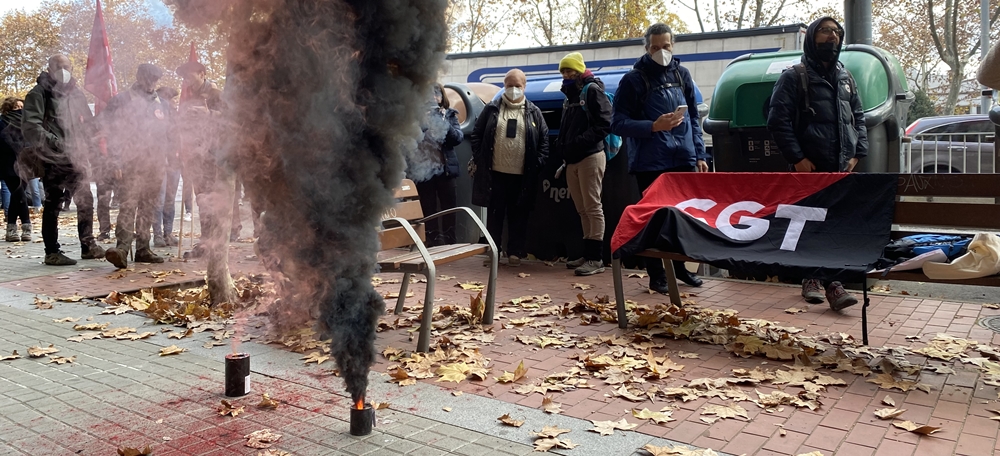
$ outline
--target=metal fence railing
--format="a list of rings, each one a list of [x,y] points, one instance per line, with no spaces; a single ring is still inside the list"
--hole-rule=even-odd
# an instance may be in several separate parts
[[[926,133],[909,136],[908,141],[904,141],[900,159],[900,168],[901,172],[920,173],[997,173],[997,161],[993,133]]]

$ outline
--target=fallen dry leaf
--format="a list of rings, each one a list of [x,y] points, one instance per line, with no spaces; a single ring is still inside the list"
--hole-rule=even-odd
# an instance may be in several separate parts
[[[696,353],[692,353],[680,351],[676,354],[679,358],[690,359],[698,359],[700,355]]]
[[[523,420],[516,420],[512,418],[509,414],[505,414],[497,419],[501,422],[506,425],[515,427],[519,427],[523,425],[525,421]]]
[[[7,356],[0,357],[0,361],[5,361],[9,360],[20,359],[21,357],[16,350],[14,350],[11,355]]]
[[[915,433],[925,435],[929,435],[934,433],[940,430],[942,428],[926,425],[919,425],[910,421],[903,421],[901,422],[897,421],[892,423],[892,425],[898,428],[906,430]]]
[[[269,448],[272,445],[281,439],[282,435],[274,433],[269,429],[255,431],[243,437],[247,439],[245,446],[247,447],[261,449]]]
[[[552,397],[548,396],[544,396],[542,403],[542,409],[547,413],[554,414],[558,414],[562,413],[561,404],[553,401]]]
[[[398,383],[401,387],[402,386],[416,385],[416,379],[412,377],[402,368],[398,368],[390,372],[390,382]]]
[[[293,456],[292,453],[282,450],[271,448],[258,452],[256,456]]]
[[[568,440],[563,440],[555,438],[539,438],[534,441],[534,451],[539,452],[546,452],[555,447],[566,449],[572,449],[579,445],[577,445]]]
[[[37,358],[45,356],[59,351],[59,349],[55,348],[53,344],[51,344],[47,347],[39,347],[37,346],[29,347],[27,351],[30,358]]]
[[[451,394],[456,397],[464,395],[462,391],[452,391],[452,393]]]
[[[704,407],[701,413],[703,415],[715,415],[721,418],[735,418],[740,417],[749,420],[747,412],[744,408],[736,404],[731,403],[725,406],[709,404]]]
[[[82,333],[76,336],[68,337],[67,341],[81,342],[85,340],[101,339],[101,332],[94,332],[88,332]]]
[[[181,348],[174,345],[169,346],[160,349],[159,354],[161,356],[176,355],[187,351],[187,348]]]
[[[505,371],[501,376],[495,379],[500,383],[510,383],[515,382],[523,378],[526,374],[528,370],[524,365],[524,361],[522,359],[519,364],[515,369],[513,373]]]
[[[882,403],[891,407],[895,407],[896,403],[890,396],[886,396],[882,399]]]
[[[658,412],[654,412],[646,408],[640,410],[632,409],[632,415],[636,418],[646,420],[650,420],[658,424],[666,423],[672,421],[676,420],[670,416],[672,412],[668,409]]]
[[[53,309],[52,300],[47,300],[36,296],[34,299],[34,304],[36,308],[40,310]]]
[[[74,325],[73,329],[80,331],[103,331],[110,325],[110,321],[106,323],[94,323],[80,324]]]
[[[530,277],[530,274],[521,272],[523,273],[519,273],[516,275],[520,278],[525,278]]]
[[[280,402],[270,398],[269,394],[265,392],[266,393],[262,393],[262,397],[261,402],[257,404],[257,408],[272,409],[276,409],[280,404]]]
[[[451,412],[452,410],[452,408],[450,407],[443,407],[442,410],[446,412]]]
[[[791,307],[784,310],[784,312],[789,314],[804,313],[808,312],[808,310],[806,309],[800,309],[795,307]]]
[[[66,297],[57,297],[56,300],[62,302],[78,302],[84,299],[85,297],[78,294],[74,294],[74,295]]]
[[[131,447],[122,447],[117,449],[117,454],[120,456],[145,456],[153,454],[153,450],[151,446],[148,445],[142,449],[139,449]]]
[[[485,289],[485,284],[481,282],[466,282],[464,283],[459,283],[455,286],[464,289],[462,290],[479,291]]]
[[[705,448],[694,448],[683,445],[670,446],[670,445],[659,447],[649,444],[647,444],[641,449],[647,452],[652,456],[718,456],[718,453],[711,449]]]
[[[593,285],[586,284],[582,283],[572,283],[572,288],[586,291],[593,288]]]
[[[236,407],[231,403],[227,400],[221,400],[221,405],[218,411],[219,415],[224,416],[229,415],[236,418],[239,414],[244,412],[245,407],[243,406]]]
[[[893,419],[903,414],[907,409],[883,408],[885,409],[877,409],[874,413],[879,419],[886,420]]]
[[[373,409],[376,410],[388,409],[391,405],[387,402],[372,402],[371,404]]]
[[[595,427],[595,428],[590,431],[596,432],[603,436],[613,435],[615,429],[624,430],[630,430],[636,428],[638,425],[629,423],[623,418],[618,421],[597,421],[591,420]]]
[[[75,363],[75,356],[67,357],[54,356],[50,356],[48,363],[64,364],[69,363]]]
[[[554,426],[546,426],[540,431],[532,431],[531,434],[538,437],[543,438],[555,438],[562,434],[571,432],[571,429],[564,429],[558,428]]]
[[[59,319],[53,319],[53,322],[60,323],[71,322],[75,322],[80,320],[80,318],[66,317],[65,318]]]
[[[300,358],[300,359],[304,360],[304,364],[315,363],[319,365],[328,360],[332,357],[329,355],[325,355],[320,351],[316,351],[307,355]]]
[[[437,382],[442,382],[442,381],[459,383],[467,378],[467,376],[471,369],[466,363],[462,362],[458,363],[453,363],[441,366],[434,373],[439,376]]]

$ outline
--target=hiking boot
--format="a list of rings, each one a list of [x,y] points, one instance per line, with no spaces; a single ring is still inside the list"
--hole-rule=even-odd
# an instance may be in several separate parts
[[[840,282],[832,282],[827,288],[826,293],[826,297],[832,310],[838,311],[854,305],[858,303],[858,299],[844,289]]]
[[[582,257],[579,258],[571,261],[567,261],[566,264],[567,269],[576,269],[582,266],[587,262],[586,258]]]
[[[23,242],[28,242],[32,241],[32,226],[29,222],[28,224],[21,224],[21,233],[20,240]]]
[[[801,294],[805,301],[812,304],[819,304],[824,301],[824,297],[822,283],[816,279],[805,279],[802,283],[802,289]]]
[[[669,287],[665,281],[651,281],[649,284],[649,290],[658,293],[665,295],[669,295]]]
[[[508,258],[508,266],[515,267],[517,267],[521,265],[521,259],[519,256],[515,255],[509,255]]]
[[[177,246],[178,244],[178,240],[175,236],[171,235],[167,235],[164,237],[164,241],[167,247],[168,246]]]
[[[159,248],[166,247],[167,245],[163,236],[157,235],[155,235],[154,238],[153,242],[153,246]]]
[[[117,268],[119,269],[123,269],[127,268],[127,259],[128,251],[119,247],[115,247],[107,250],[105,254],[105,259]]]
[[[87,259],[98,259],[105,258],[106,251],[100,246],[93,242],[89,247],[85,248],[82,252],[81,258],[86,260]]]
[[[59,266],[68,266],[77,264],[77,261],[70,258],[65,255],[62,251],[46,254],[44,260],[44,264],[48,265]]]
[[[677,279],[692,287],[700,287],[703,285],[703,281],[696,275],[685,269],[682,264],[678,270],[678,265],[675,265]]]
[[[157,255],[151,250],[147,247],[136,250],[134,257],[134,261],[138,263],[163,263],[165,259]]]
[[[601,260],[588,260],[574,270],[575,275],[580,276],[587,276],[605,272],[605,266]]]
[[[18,235],[17,228],[17,224],[8,224],[6,229],[5,242],[16,242],[20,241],[20,237]]]

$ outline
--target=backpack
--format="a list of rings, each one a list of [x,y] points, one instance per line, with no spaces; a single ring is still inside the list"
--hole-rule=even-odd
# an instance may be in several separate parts
[[[809,84],[808,74],[805,65],[801,62],[795,64],[791,67],[798,77],[797,96],[799,103],[799,108],[796,112],[796,116],[793,122],[793,128],[797,131],[801,131],[800,124],[802,115],[808,115],[812,116],[816,114],[814,109],[810,106],[809,92],[808,88]],[[844,68],[847,72],[849,77],[848,81],[852,93],[857,93],[856,82],[848,69]]]
[[[890,260],[898,260],[912,258],[936,250],[942,250],[951,261],[966,253],[968,245],[972,241],[972,236],[937,234],[918,234],[904,237],[893,241],[887,245],[884,251],[884,257]]]
[[[619,152],[623,142],[621,136],[613,134],[608,134],[604,140],[604,150],[608,161],[614,158]],[[588,83],[583,86],[580,97],[580,105],[586,113],[587,111],[586,103],[588,90],[593,83]],[[603,93],[609,98],[609,102],[613,107],[614,98],[613,94],[606,91]]]

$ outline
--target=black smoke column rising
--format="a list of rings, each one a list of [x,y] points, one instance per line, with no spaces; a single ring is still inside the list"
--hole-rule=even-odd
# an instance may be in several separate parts
[[[224,21],[230,25],[229,69],[225,90],[229,120],[236,125],[225,146],[244,178],[250,197],[265,210],[258,250],[278,281],[281,299],[271,310],[277,326],[287,328],[308,320],[317,310],[323,335],[332,338],[332,352],[354,402],[364,399],[368,372],[375,355],[374,341],[378,316],[384,312],[384,301],[370,283],[379,246],[375,229],[384,211],[393,204],[393,190],[402,180],[405,154],[412,154],[421,135],[419,123],[444,56],[446,29],[444,22],[445,0],[174,0],[179,18],[192,22]]]

